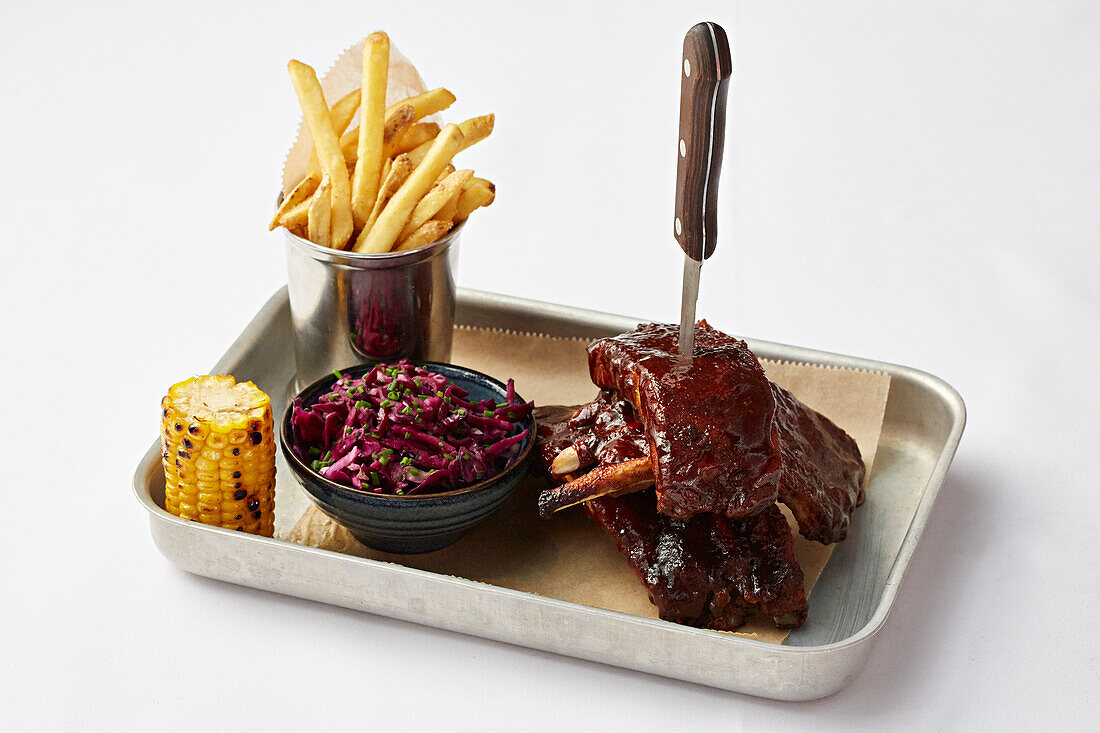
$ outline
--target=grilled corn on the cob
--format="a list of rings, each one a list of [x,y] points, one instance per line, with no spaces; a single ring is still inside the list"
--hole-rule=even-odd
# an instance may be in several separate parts
[[[273,418],[269,397],[251,382],[237,383],[232,376],[210,376],[191,378],[172,386],[162,401],[162,456],[166,480],[165,509],[182,518],[271,537],[274,529],[275,444]]]

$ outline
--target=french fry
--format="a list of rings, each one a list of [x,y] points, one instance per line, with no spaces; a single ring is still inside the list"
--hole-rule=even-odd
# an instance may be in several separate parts
[[[408,98],[392,105],[387,110],[387,117],[392,109],[402,104],[411,104],[415,110],[415,121],[448,108],[456,99],[452,93],[444,88],[438,88]]]
[[[405,251],[418,248],[436,241],[446,234],[453,226],[452,221],[444,221],[430,220],[417,229],[396,247],[394,251]]]
[[[462,151],[489,136],[494,128],[495,120],[495,114],[490,114],[469,119],[459,124],[465,138]],[[423,143],[409,153],[414,166],[419,164],[427,154],[431,143]]]
[[[362,229],[356,243],[363,238],[365,233],[371,229],[389,200],[400,188],[412,173],[413,169],[407,155],[401,155],[394,159],[390,165],[386,178],[380,187],[379,193],[367,222]]]
[[[341,152],[348,164],[353,164],[357,163],[359,126],[344,134],[340,139]]]
[[[495,114],[491,113],[486,115],[468,119],[459,124],[465,136],[465,141],[463,150],[490,136],[495,126]]]
[[[288,226],[289,231],[296,236],[304,239],[308,239],[308,228],[306,222],[304,221],[295,224],[292,226]]]
[[[433,183],[433,187],[440,184],[443,180],[455,172],[454,164],[448,164],[439,174],[436,179]]]
[[[269,230],[273,230],[279,226],[284,224],[282,220],[288,212],[309,199],[315,191],[319,184],[319,179],[307,176],[295,186],[281,202],[269,226]]]
[[[464,140],[463,134],[457,125],[449,124],[440,133],[433,142],[429,152],[397,192],[390,199],[371,227],[362,231],[354,246],[354,251],[364,253],[381,253],[389,251],[393,247],[417,203],[431,187],[440,172],[448,165],[455,154],[460,150]]]
[[[383,165],[378,184],[379,188],[381,192],[381,188],[389,174],[392,167],[393,161],[392,159],[385,159]]]
[[[308,239],[316,244],[324,246],[331,246],[330,234],[331,230],[331,185],[329,177],[325,175],[311,200],[308,212]]]
[[[296,186],[303,186],[313,190],[312,191],[307,200],[311,200],[315,192],[317,187],[319,187],[323,175],[321,171],[314,171],[307,174]]]
[[[442,221],[447,220],[453,221],[456,216],[459,196],[454,196],[437,212],[433,219]]]
[[[473,176],[473,170],[461,170],[450,174],[443,180],[435,185],[416,205],[399,237],[399,241],[404,241],[423,225],[430,220],[449,202],[457,198],[466,182]]]
[[[383,145],[389,145],[406,131],[415,122],[415,109],[412,105],[404,104],[397,108],[393,114],[388,116],[385,121],[385,127],[383,137]]]
[[[389,145],[401,135],[412,125],[415,118],[415,109],[410,105],[396,106],[393,114],[386,117],[383,135],[383,146]],[[340,138],[341,150],[349,164],[357,162],[358,153],[358,139],[360,127],[356,127]]]
[[[361,228],[368,218],[373,204],[377,197],[382,166],[384,138],[386,130],[385,101],[389,61],[389,40],[385,33],[377,32],[369,35],[364,43],[362,67],[361,107],[362,111],[357,142],[356,162],[352,182],[352,213],[355,226]],[[406,105],[404,109],[411,109],[411,105]]]
[[[312,198],[301,202],[296,206],[286,212],[279,223],[292,232],[302,229],[308,225],[308,212],[312,202]],[[436,216],[436,218],[445,218]]]
[[[347,128],[359,108],[361,95],[358,89],[340,98],[330,109],[334,129],[337,135],[341,135]],[[311,173],[319,170],[316,147],[311,150],[307,171]]]
[[[392,146],[409,127],[416,125],[416,120],[423,116],[418,113],[416,106],[410,103],[411,100],[420,100],[421,95],[394,104],[387,108],[385,120],[384,146]],[[349,163],[357,159],[357,150],[359,130],[358,126],[343,134],[340,139],[341,149]],[[438,126],[433,123],[422,123],[433,128],[435,132],[416,145],[428,142],[438,134]],[[405,151],[396,151],[389,149],[384,155],[391,158]],[[438,96],[438,92],[447,92],[441,88],[425,94]],[[433,97],[430,101],[437,103],[442,101]],[[424,109],[433,110],[433,106],[427,105]]]
[[[457,210],[453,221],[457,224],[465,220],[477,208],[490,205],[495,200],[495,186],[487,180],[475,177],[470,179],[458,199]]]
[[[331,229],[327,245],[343,250],[352,234],[354,227],[351,212],[351,186],[346,163],[339,146],[339,138],[332,123],[332,119],[314,70],[306,64],[293,60],[287,66],[317,153],[321,169],[329,179],[331,187],[330,215]],[[315,227],[311,226],[311,236]]]
[[[387,109],[384,138],[384,157],[392,158],[406,152],[415,151],[413,161],[418,165],[430,148],[431,141],[438,135],[439,127],[436,123],[419,123],[414,121],[419,119],[416,107],[408,102],[420,98],[415,97],[396,103]],[[466,129],[475,136],[473,142],[467,142],[466,147],[487,137],[492,132],[494,115],[490,114],[464,121],[459,126],[466,134]],[[358,126],[342,134],[340,138],[340,148],[348,164],[357,162],[358,139],[360,127]],[[307,169],[310,174],[317,172],[320,181],[319,169],[315,149],[311,154],[310,162]],[[412,106],[412,117],[406,125],[407,106]],[[442,90],[434,90],[433,94]]]
[[[491,204],[496,194],[492,183],[475,177],[470,170],[456,171],[451,162],[454,155],[489,136],[493,130],[496,116],[489,114],[444,126],[423,120],[453,105],[456,97],[444,87],[426,91],[385,107],[390,51],[389,37],[379,30],[365,38],[363,49],[360,87],[328,106],[314,69],[298,61],[289,61],[288,70],[313,143],[305,175],[280,202],[269,228],[280,226],[322,245],[364,253],[380,253],[432,243],[465,220],[475,208]],[[358,113],[360,125],[347,130]]]
[[[356,113],[360,109],[361,99],[361,95],[360,90],[353,90],[339,99],[330,109],[330,114],[333,121],[334,130],[338,136],[343,133],[349,126]]]
[[[407,152],[434,139],[440,131],[439,125],[435,123],[414,123],[404,133],[393,140],[385,149],[384,156],[391,157]]]

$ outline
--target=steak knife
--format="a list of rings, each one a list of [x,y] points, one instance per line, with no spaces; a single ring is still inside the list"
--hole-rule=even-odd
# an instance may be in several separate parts
[[[732,73],[732,64],[727,36],[722,27],[713,22],[703,22],[692,27],[685,36],[683,47],[674,235],[685,256],[678,350],[689,363],[693,354],[696,306],[702,262],[713,254],[716,242],[717,194],[725,138],[725,114],[729,79]]]

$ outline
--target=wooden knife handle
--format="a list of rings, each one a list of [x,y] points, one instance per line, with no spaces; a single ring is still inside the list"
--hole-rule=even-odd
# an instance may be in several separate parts
[[[727,36],[720,25],[704,21],[692,27],[685,36],[681,69],[681,93],[674,231],[676,239],[685,253],[693,259],[700,261],[712,255],[716,245],[717,195],[725,135],[725,113],[729,79],[733,70]]]

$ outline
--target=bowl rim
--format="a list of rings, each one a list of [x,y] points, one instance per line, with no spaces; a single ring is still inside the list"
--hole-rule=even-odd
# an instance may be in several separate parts
[[[530,421],[529,434],[525,442],[525,447],[506,468],[497,474],[465,487],[445,492],[400,495],[380,493],[359,489],[336,482],[320,474],[307,465],[290,447],[288,432],[289,421],[294,403],[303,394],[313,390],[329,380],[335,381],[340,378],[333,373],[320,378],[301,390],[287,403],[280,421],[280,449],[294,472],[305,472],[313,479],[334,490],[385,501],[392,500],[396,503],[456,496],[475,492],[497,482],[516,470],[524,466],[536,443],[537,423],[533,410],[526,418]],[[488,381],[506,392],[507,386],[492,376],[471,368],[446,362],[407,360],[412,364],[428,369],[441,366],[475,375]],[[378,365],[365,363],[338,370],[345,375],[356,370],[361,370],[365,373]],[[516,393],[516,397],[522,400],[522,396]]]

